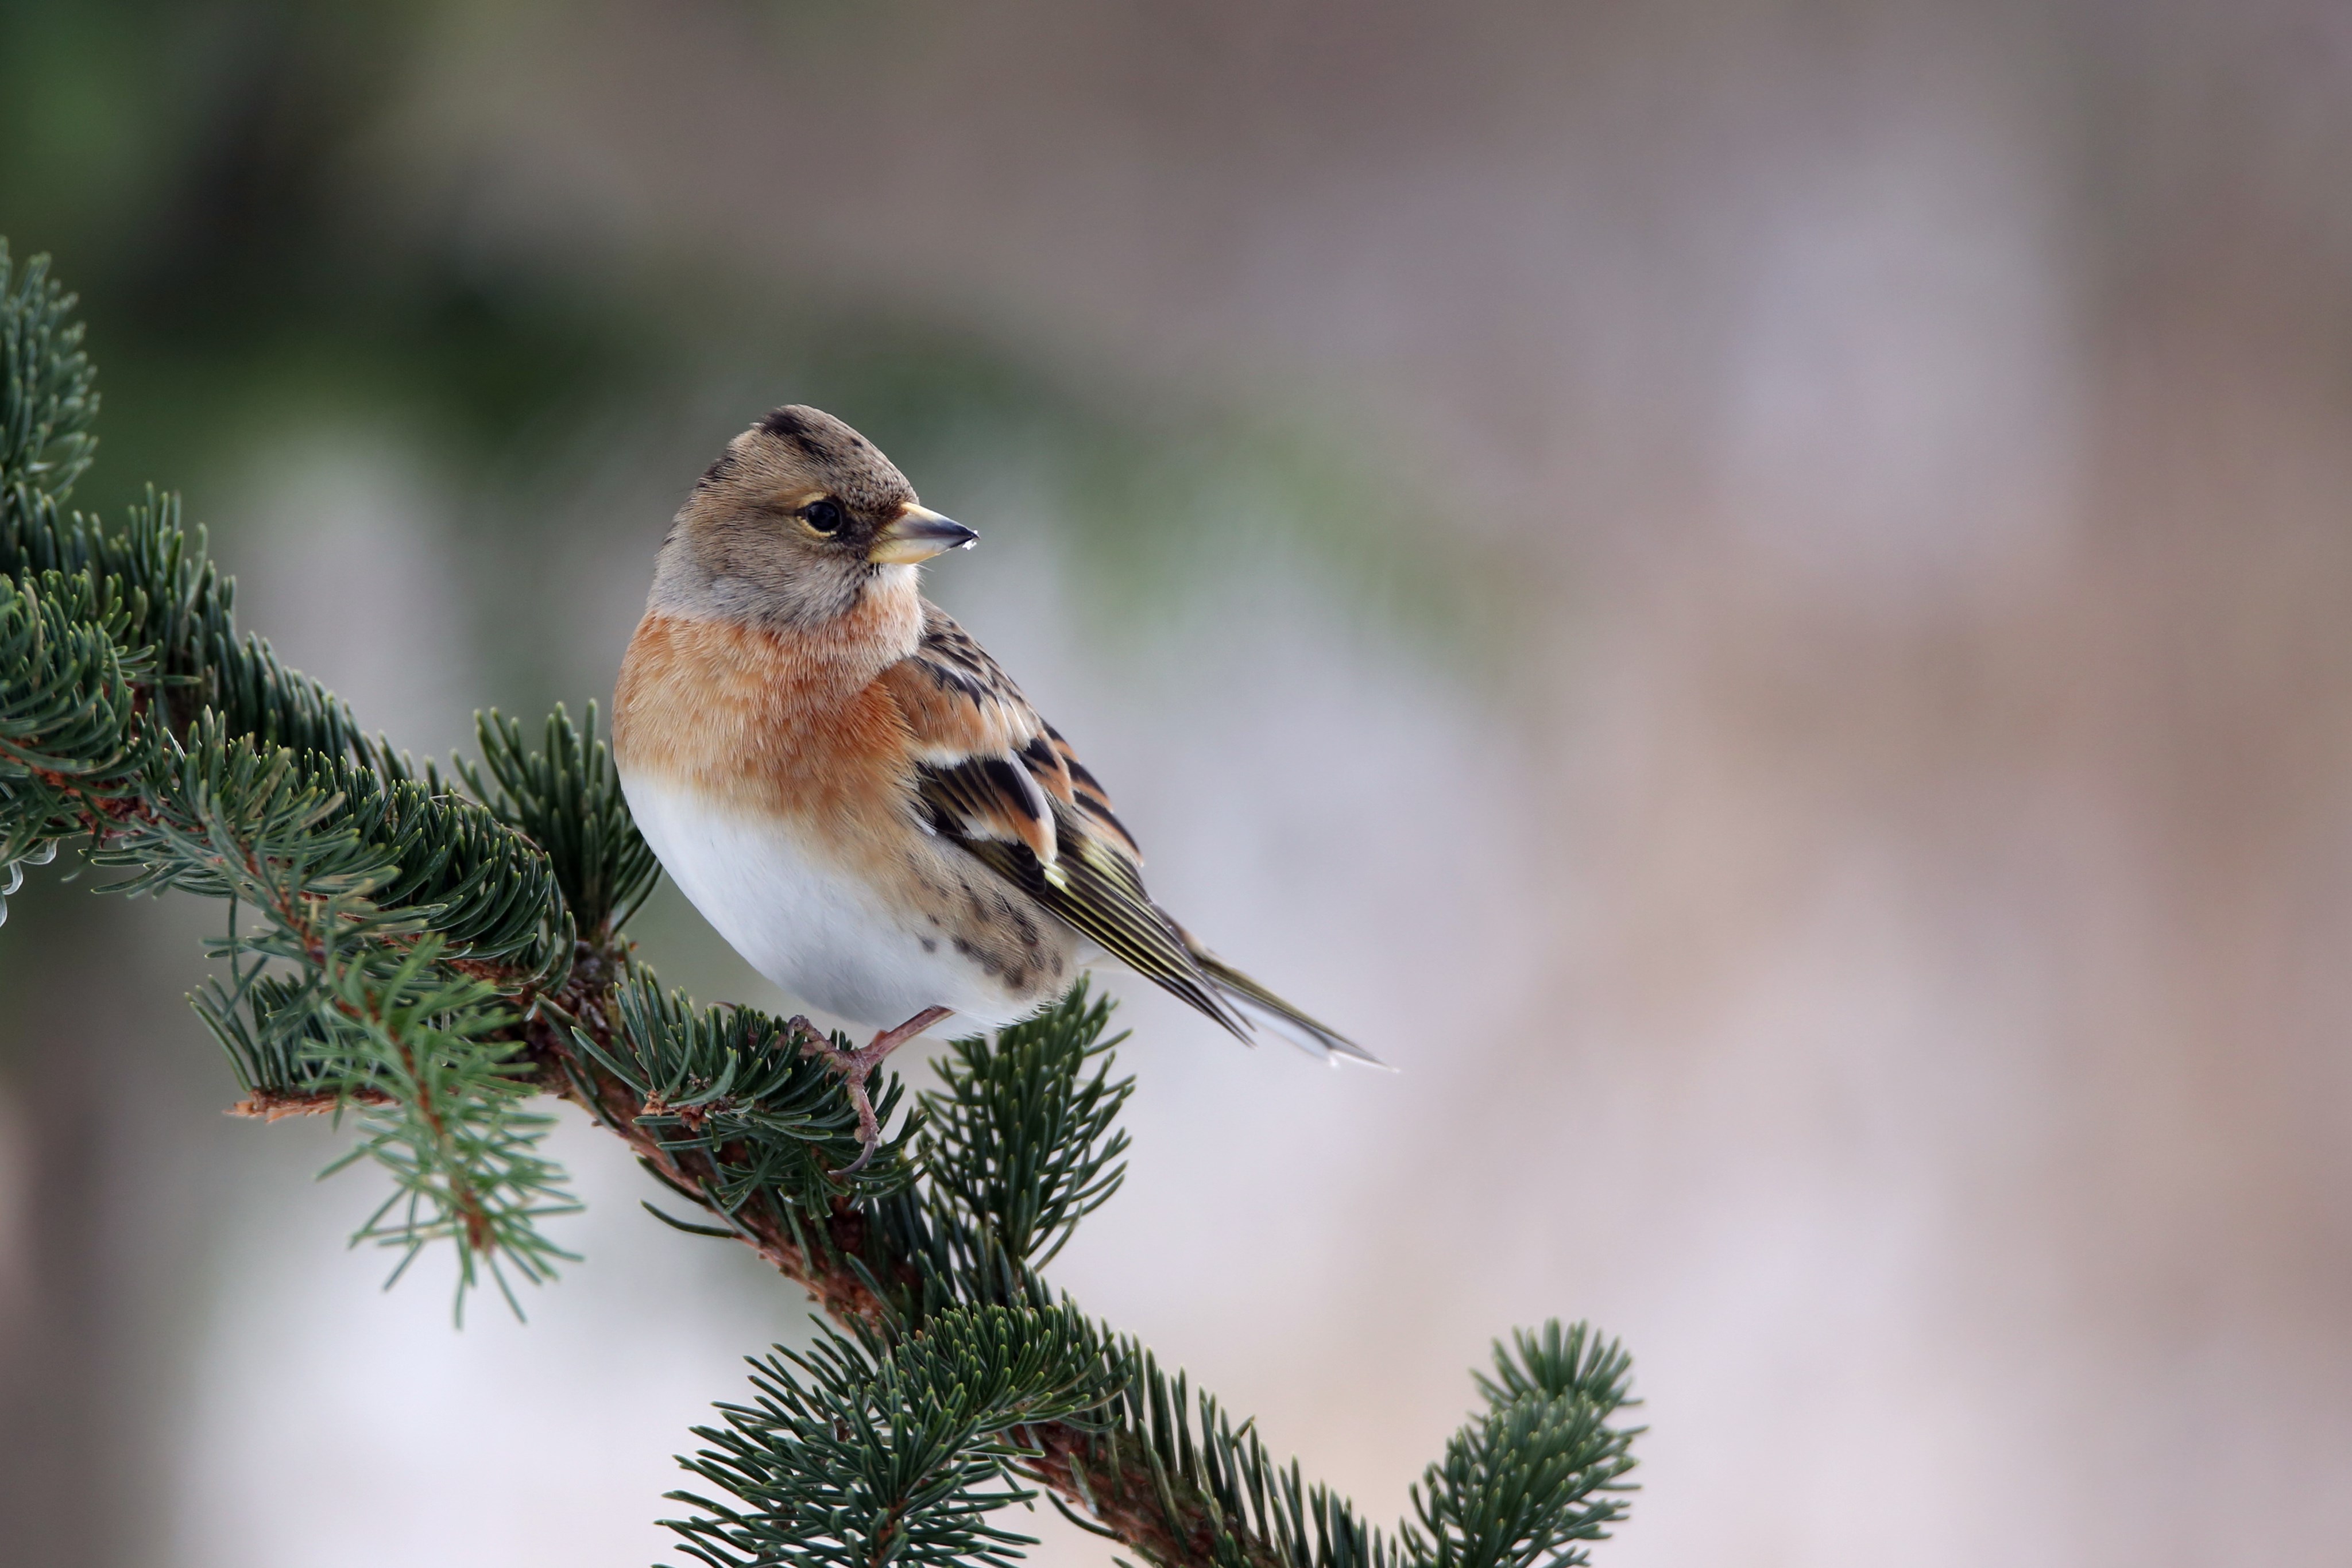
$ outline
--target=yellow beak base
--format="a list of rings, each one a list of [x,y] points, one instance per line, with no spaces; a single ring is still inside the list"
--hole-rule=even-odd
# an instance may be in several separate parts
[[[977,532],[927,508],[909,504],[894,519],[877,533],[867,559],[877,564],[915,564],[952,549],[971,547],[978,539]]]

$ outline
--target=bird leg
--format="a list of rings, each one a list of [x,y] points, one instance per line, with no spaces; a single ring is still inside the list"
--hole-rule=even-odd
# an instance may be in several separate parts
[[[848,1051],[839,1050],[812,1030],[802,1049],[803,1055],[822,1059],[845,1079],[858,1117],[862,1152],[856,1160],[835,1174],[845,1176],[855,1174],[869,1163],[879,1143],[879,1124],[866,1086],[874,1069],[898,1047],[952,1015],[951,1009],[935,1006],[923,1010],[899,1025],[881,1032],[864,1049]]]

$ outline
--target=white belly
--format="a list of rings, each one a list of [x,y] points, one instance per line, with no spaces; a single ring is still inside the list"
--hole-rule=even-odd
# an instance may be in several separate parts
[[[1013,1000],[935,930],[918,933],[893,916],[861,883],[810,851],[799,836],[776,821],[719,810],[668,781],[623,772],[622,784],[638,827],[669,874],[701,915],[761,973],[802,1000],[848,1020],[880,1028],[893,1026],[930,1007],[949,1007],[966,1023],[997,1029],[1034,1009]]]

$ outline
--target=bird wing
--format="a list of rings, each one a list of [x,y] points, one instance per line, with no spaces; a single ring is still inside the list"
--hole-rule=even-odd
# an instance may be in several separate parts
[[[1140,852],[1113,810],[1107,793],[1058,733],[1038,715],[999,665],[942,611],[927,603],[924,632],[916,652],[880,677],[909,727],[917,768],[916,789],[933,830],[996,871],[1104,950],[1245,1040],[1248,1029],[1180,928],[1152,903],[1140,880]]]

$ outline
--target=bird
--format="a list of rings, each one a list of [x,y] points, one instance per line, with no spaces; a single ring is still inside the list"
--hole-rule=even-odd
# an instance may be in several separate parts
[[[845,1080],[858,1116],[862,1169],[880,1138],[866,1082],[890,1051],[953,1016],[996,1030],[1041,1011],[1093,964],[1116,963],[1164,988],[1246,1043],[1261,1027],[1329,1060],[1375,1062],[1370,1052],[1216,956],[1150,899],[1141,877],[1142,853],[1102,784],[986,650],[919,591],[920,563],[976,543],[976,531],[921,505],[911,484],[873,444],[832,414],[797,404],[775,408],[732,439],[691,487],[660,546],[645,610],[624,655],[614,701],[613,757],[632,816],[667,873],[708,922],[757,970],[797,998],[877,1033],[862,1049],[806,1045]]]

